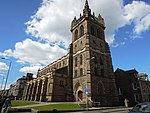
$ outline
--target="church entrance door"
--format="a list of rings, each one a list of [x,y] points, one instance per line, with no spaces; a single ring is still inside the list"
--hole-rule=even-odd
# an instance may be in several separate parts
[[[83,92],[82,91],[78,91],[78,97],[81,101],[83,98]]]

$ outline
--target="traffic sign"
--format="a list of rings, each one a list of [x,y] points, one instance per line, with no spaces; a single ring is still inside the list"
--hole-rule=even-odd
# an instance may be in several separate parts
[[[85,88],[84,91],[85,94],[88,95],[88,88]]]

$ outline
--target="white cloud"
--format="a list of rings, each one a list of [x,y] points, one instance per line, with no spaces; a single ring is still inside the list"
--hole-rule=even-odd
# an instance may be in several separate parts
[[[6,86],[6,90],[9,89],[11,84],[7,84]],[[1,90],[3,90],[5,85],[4,83],[1,87]]]
[[[0,63],[0,71],[7,71],[8,69],[8,67],[5,63],[1,62]]]
[[[46,39],[50,42],[55,42],[55,41],[59,44],[60,42],[64,42],[66,49],[71,41],[70,25],[72,20],[74,16],[79,16],[80,13],[82,13],[82,9],[84,8],[84,4],[85,0],[75,0],[77,1],[71,0],[52,0],[54,1],[48,0],[43,0],[43,2],[41,6],[38,10],[35,15],[32,16],[31,20],[27,22],[27,28],[26,32],[38,38],[40,37],[42,39]],[[115,41],[115,31],[119,29],[119,28],[132,23],[130,22],[134,22],[135,26],[134,28],[136,32],[141,32],[149,28],[149,23],[147,22],[147,16],[141,20],[141,16],[142,17],[149,12],[150,8],[149,10],[150,5],[146,4],[145,2],[139,1],[134,1],[130,4],[128,4],[124,6],[123,1],[124,0],[100,0],[102,1],[96,0],[89,0],[89,4],[91,9],[98,15],[100,13],[105,20],[106,26],[106,38],[107,42],[111,44]],[[147,26],[146,21],[148,24]],[[64,4],[66,5],[61,5]]]
[[[54,0],[54,2],[52,2],[44,0],[43,5],[38,9],[37,13],[33,16],[32,16],[31,20],[27,22],[27,33],[31,33],[34,36],[38,38],[38,37],[49,40],[51,42],[63,42],[65,43],[65,47],[69,47],[68,46],[71,41],[70,26],[72,20],[74,16],[79,16],[80,13],[82,13],[82,9],[84,8],[84,0],[81,3],[81,0],[72,1],[68,0]],[[98,16],[99,12],[105,20],[106,26],[106,39],[109,43],[113,43],[115,39],[114,36],[115,30],[124,25],[128,20],[124,17],[123,12],[123,1],[121,0],[109,0],[105,1],[93,0],[89,2],[90,7]],[[67,3],[64,8],[63,6],[61,5],[65,3]]]
[[[2,54],[0,51],[0,56],[7,57],[8,56],[12,56],[13,54],[12,50],[11,49],[7,49],[9,50],[5,50]]]
[[[39,68],[40,69],[44,67],[40,66],[27,66],[22,68],[19,70],[19,71],[25,74],[28,73],[33,73],[35,78],[36,76]]]
[[[11,50],[11,49],[4,51],[4,53],[0,53],[0,56],[12,56],[16,58],[19,63],[27,64],[31,67],[24,67],[19,71],[25,73],[29,71],[35,73],[38,67],[42,65],[46,65],[50,63],[64,55],[68,52],[57,45],[61,45],[63,44],[67,49],[71,41],[71,37],[70,26],[71,22],[74,17],[75,16],[79,16],[83,9],[85,0],[52,0],[54,1],[48,0],[43,0],[43,2],[39,8],[38,9],[35,15],[32,16],[28,22],[26,22],[27,26],[26,32],[39,39],[48,42],[48,43],[42,44],[44,43],[34,41],[30,39],[27,39],[21,42],[17,42],[15,46],[15,50]],[[106,32],[106,39],[109,44],[113,44],[115,41],[115,32],[120,28],[130,24],[134,23],[134,27],[133,31],[135,34],[139,34],[144,31],[148,30],[150,26],[150,20],[149,22],[150,15],[149,10],[150,12],[150,5],[142,1],[134,1],[130,4],[128,4],[124,6],[123,1],[124,0],[89,0],[89,5],[91,9],[95,12],[95,15],[98,15],[100,13],[105,20]],[[124,40],[123,43],[119,42],[118,44],[115,44],[115,48],[117,46],[123,45],[125,44]],[[49,46],[50,43],[54,43],[54,46]]]
[[[146,2],[140,1],[133,1],[132,4],[129,4],[124,7],[126,16],[127,19],[134,23],[134,30],[133,28],[134,33],[138,35],[139,34],[142,32],[143,32],[149,29],[150,27],[150,20],[149,22],[150,16],[150,5],[145,3]]]
[[[45,39],[49,41],[50,42],[56,42],[59,44],[61,43],[59,42],[64,42],[66,46],[64,47],[68,48],[68,46],[71,41],[70,24],[72,19],[75,15],[79,15],[79,14],[81,7],[81,1],[79,0],[75,1],[67,0],[54,0],[53,2],[49,0],[43,0],[42,6],[39,8],[35,15],[31,17],[31,20],[26,23],[28,27],[27,28],[26,32],[29,33],[30,33],[34,36],[38,38],[39,37],[45,40]],[[61,5],[64,4],[66,5]],[[76,5],[77,4],[79,5]],[[75,7],[72,7],[73,6]]]
[[[112,47],[116,47],[125,45],[125,42],[121,42],[119,43],[114,43],[113,42]]]
[[[43,67],[41,66],[49,64],[62,56],[67,54],[67,50],[64,49],[59,47],[57,44],[53,44],[53,46],[49,46],[51,45],[47,43],[42,43],[34,41],[30,39],[27,39],[22,42],[17,42],[15,46],[15,50],[7,50],[2,54],[1,52],[1,55],[6,56],[11,56],[17,59],[17,62],[23,64],[28,64],[28,66],[21,68],[20,71],[21,72],[25,74],[29,72],[34,73],[32,74],[36,75],[38,69]],[[8,68],[5,64],[0,62],[0,70],[7,70]]]
[[[15,48],[15,50],[13,52],[13,56],[17,59],[18,59],[17,61],[24,64],[27,63],[28,63],[33,66],[41,65],[45,65],[50,63],[60,57],[66,54],[67,52],[67,51],[61,48],[57,45],[55,44],[53,47],[48,44],[47,43],[43,44],[39,42],[33,41],[31,39],[27,39],[22,42],[20,42],[16,43]]]
[[[141,19],[135,27],[135,31],[138,35],[139,34],[143,31],[149,30],[147,29],[150,28],[150,12],[149,14],[145,16],[142,18]]]
[[[121,0],[105,0],[101,1],[97,0],[91,0],[91,9],[93,9],[94,13],[95,11],[97,15],[100,14],[101,14],[105,21],[106,31],[106,41],[110,44],[112,44],[115,40],[115,31],[119,28],[125,25],[128,21],[129,20],[125,18],[124,13],[123,6],[124,8],[123,3],[123,1]]]

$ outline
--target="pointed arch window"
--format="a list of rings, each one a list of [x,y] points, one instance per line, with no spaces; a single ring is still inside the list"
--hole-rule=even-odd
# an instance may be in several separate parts
[[[97,87],[97,94],[99,95],[103,95],[104,93],[104,88],[102,82],[98,82]]]
[[[104,77],[104,69],[101,69],[101,76]]]
[[[80,68],[80,76],[83,76],[83,68]]]
[[[74,39],[74,41],[78,39],[78,30],[75,30]]]
[[[95,67],[95,76],[99,75],[98,74],[98,69],[99,68]]]
[[[104,31],[100,31],[100,35],[101,39],[104,39]]]
[[[80,37],[84,35],[84,29],[83,24],[80,28]]]
[[[91,24],[91,35],[95,35],[94,28],[93,24],[92,26]]]
[[[75,57],[75,67],[77,67],[77,57]]]
[[[97,29],[97,37],[100,38],[100,29]]]
[[[97,58],[95,54],[94,57],[94,63],[97,64]]]
[[[82,62],[83,58],[82,57],[84,56],[80,55],[80,65],[82,65],[83,61]]]
[[[77,77],[77,70],[75,70],[75,74],[74,77]]]
[[[100,59],[100,64],[103,65],[103,60],[101,56]]]

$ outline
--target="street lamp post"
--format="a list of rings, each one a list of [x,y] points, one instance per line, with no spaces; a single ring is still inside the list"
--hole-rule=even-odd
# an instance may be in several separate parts
[[[8,60],[9,62],[9,66],[7,74],[5,83],[4,88],[4,92],[6,88],[6,87],[9,74],[12,61],[9,59],[7,59],[3,57],[0,59]]]
[[[1,91],[3,87],[4,77],[3,77],[1,85]]]
[[[87,75],[88,69],[88,62],[86,65],[86,87],[85,91],[86,97],[86,110],[88,110],[88,75],[87,77],[88,73]],[[91,57],[93,58],[90,58],[89,62],[94,59],[95,59],[95,57]]]

